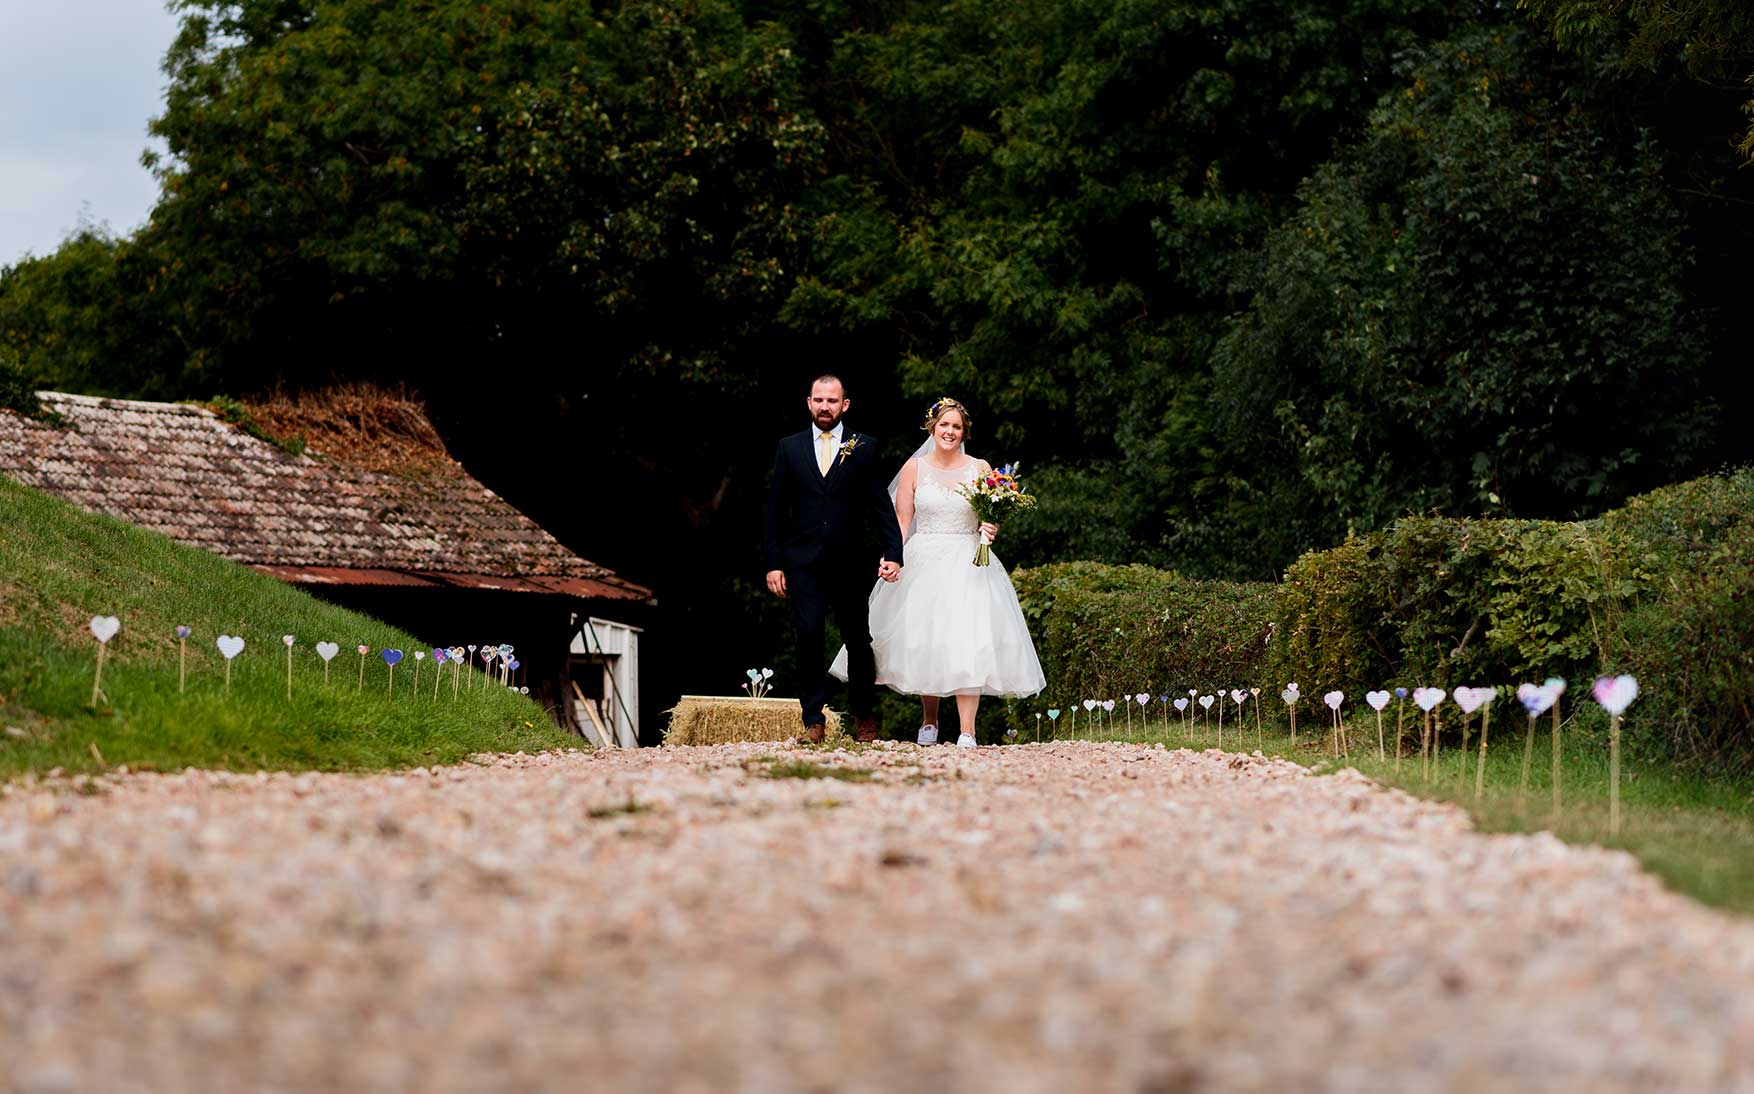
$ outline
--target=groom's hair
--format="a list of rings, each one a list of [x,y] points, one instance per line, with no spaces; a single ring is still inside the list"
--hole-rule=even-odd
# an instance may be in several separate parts
[[[838,385],[842,388],[843,398],[848,396],[848,391],[846,383],[840,376],[830,373],[824,373],[815,378],[810,385],[812,390],[817,384],[833,383]]]

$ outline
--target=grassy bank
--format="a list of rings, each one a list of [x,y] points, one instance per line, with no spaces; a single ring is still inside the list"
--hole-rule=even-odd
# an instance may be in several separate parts
[[[528,698],[486,687],[454,697],[448,680],[435,699],[431,660],[422,667],[421,690],[414,691],[415,648],[427,648],[406,632],[316,599],[247,568],[111,519],[83,511],[0,477],[0,778],[35,770],[96,771],[105,767],[362,770],[456,762],[475,752],[563,747],[571,743]],[[122,630],[109,642],[102,681],[107,700],[90,705],[97,644],[86,624],[97,614],[119,616]],[[248,645],[233,663],[230,690],[225,685],[225,662],[213,644],[220,633],[243,637]],[[177,625],[189,625],[186,692],[179,692]],[[344,650],[329,667],[329,684],[314,646],[317,641],[336,641]],[[386,646],[406,651],[390,694],[388,669],[377,653]],[[292,699],[288,699],[285,634],[294,634]],[[356,645],[372,647],[361,688]]]
[[[1586,719],[1568,719],[1560,732],[1564,748],[1560,777],[1563,805],[1557,816],[1552,810],[1549,721],[1543,720],[1536,732],[1527,795],[1520,792],[1526,720],[1514,705],[1498,713],[1490,733],[1482,796],[1475,798],[1478,717],[1464,777],[1455,737],[1448,738],[1430,780],[1422,776],[1415,726],[1411,719],[1399,769],[1393,760],[1393,707],[1385,718],[1386,760],[1377,759],[1375,717],[1347,716],[1351,759],[1333,760],[1325,708],[1300,713],[1297,744],[1293,746],[1285,719],[1264,721],[1258,744],[1267,755],[1283,756],[1325,772],[1349,766],[1378,781],[1425,798],[1453,802],[1466,808],[1482,830],[1498,832],[1550,831],[1569,842],[1625,849],[1674,889],[1712,905],[1754,914],[1754,787],[1659,762],[1622,760],[1621,833],[1610,839],[1608,821],[1608,761],[1605,734]],[[1136,716],[1129,734],[1118,714],[1115,732],[1098,731],[1099,738],[1162,741],[1169,747],[1211,748],[1217,745],[1215,724],[1188,728],[1172,716],[1167,730],[1155,712],[1143,731]],[[1241,731],[1227,718],[1224,745],[1231,751],[1252,751],[1258,746],[1252,703]],[[1018,740],[1035,740],[1033,714]],[[1080,710],[1078,737],[1090,724]],[[1062,715],[1059,732],[1066,736],[1066,715]]]

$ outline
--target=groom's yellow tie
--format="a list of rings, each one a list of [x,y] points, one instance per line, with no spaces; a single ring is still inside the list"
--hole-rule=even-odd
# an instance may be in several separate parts
[[[833,450],[833,442],[834,438],[832,432],[821,432],[818,441],[818,460],[820,474],[825,477],[831,465]]]

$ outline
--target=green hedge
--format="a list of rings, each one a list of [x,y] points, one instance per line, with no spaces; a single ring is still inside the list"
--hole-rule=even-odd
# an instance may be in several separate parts
[[[1049,683],[1046,692],[1029,708],[1069,707],[1078,700],[1116,698],[1139,692],[1183,694],[1192,686],[1205,691],[1251,685],[1260,678],[1267,644],[1274,587],[1270,584],[1197,581],[1147,567],[1075,562],[1017,571],[1012,575]],[[1152,716],[1159,716],[1162,708],[1153,700]]]
[[[1626,718],[1629,745],[1639,753],[1748,769],[1754,761],[1754,583],[1754,471],[1745,470],[1656,490],[1592,521],[1566,522],[1408,518],[1337,548],[1305,555],[1289,568],[1277,592],[1274,614],[1279,634],[1268,655],[1271,677],[1309,675],[1321,687],[1357,691],[1388,685],[1510,683],[1560,675],[1577,683],[1573,703],[1598,673],[1637,674],[1645,693]]]
[[[1050,683],[1042,707],[1145,690],[1155,693],[1254,685],[1276,690],[1295,678],[1309,696],[1337,687],[1354,696],[1384,686],[1509,684],[1559,675],[1575,682],[1566,709],[1586,697],[1588,684],[1598,673],[1634,672],[1645,692],[1626,718],[1627,742],[1636,753],[1754,770],[1754,470],[1744,470],[1658,489],[1592,521],[1566,522],[1408,517],[1382,530],[1297,559],[1277,585],[1196,581],[1153,569],[1070,562],[1014,574]],[[1587,726],[1598,720],[1586,705]]]

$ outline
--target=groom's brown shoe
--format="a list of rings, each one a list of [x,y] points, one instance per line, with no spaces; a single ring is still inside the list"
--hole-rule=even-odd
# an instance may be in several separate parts
[[[821,723],[815,723],[805,726],[805,733],[807,741],[812,744],[821,744],[825,739],[825,726]]]
[[[879,739],[878,729],[875,717],[871,715],[855,717],[855,741],[862,743],[870,743]]]

